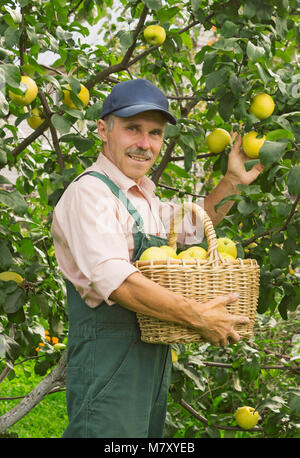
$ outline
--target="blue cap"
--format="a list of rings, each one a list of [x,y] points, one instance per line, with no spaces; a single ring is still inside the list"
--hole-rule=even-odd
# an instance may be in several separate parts
[[[175,117],[168,111],[169,104],[165,94],[150,82],[144,79],[135,79],[116,84],[111,91],[111,92],[104,101],[100,118],[103,119],[106,115],[111,114],[124,118],[133,116],[142,112],[153,110],[161,112],[170,123],[175,125],[177,122]]]

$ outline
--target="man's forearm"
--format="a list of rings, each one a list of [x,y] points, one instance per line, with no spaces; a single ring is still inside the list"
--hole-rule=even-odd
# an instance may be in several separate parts
[[[237,342],[240,338],[234,328],[235,324],[248,323],[249,319],[243,316],[231,315],[227,310],[226,306],[236,300],[238,296],[233,293],[215,298],[200,303],[192,299],[187,298],[170,290],[165,288],[145,277],[140,272],[135,272],[128,277],[108,298],[131,310],[137,312],[163,320],[182,324],[187,326],[196,328],[205,339],[216,345],[226,345],[228,337]]]
[[[163,320],[175,322],[190,326],[193,321],[193,316],[191,302],[182,296],[149,280],[139,272],[135,272],[128,277],[108,298],[117,302],[130,310],[152,316]]]
[[[218,207],[217,211],[215,211],[215,206],[224,198],[231,195],[240,193],[235,183],[234,183],[225,175],[219,183],[214,189],[204,200],[204,209],[208,214],[212,222],[215,227],[219,224],[229,211],[233,205],[234,201],[230,200]]]

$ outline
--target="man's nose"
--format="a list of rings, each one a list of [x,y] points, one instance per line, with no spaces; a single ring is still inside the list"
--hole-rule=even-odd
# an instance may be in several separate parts
[[[138,147],[145,150],[150,149],[150,144],[148,135],[145,133],[146,134],[141,134],[137,142],[137,147]]]

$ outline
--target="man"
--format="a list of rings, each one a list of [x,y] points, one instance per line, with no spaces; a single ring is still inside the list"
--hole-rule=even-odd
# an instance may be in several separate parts
[[[248,322],[248,317],[229,315],[225,306],[238,298],[234,293],[201,304],[174,293],[144,277],[132,264],[148,246],[167,244],[167,230],[177,205],[160,202],[154,194],[154,183],[145,176],[155,162],[161,149],[167,121],[175,125],[176,120],[168,110],[168,101],[162,92],[148,81],[139,79],[117,84],[104,102],[98,126],[98,132],[103,144],[103,150],[94,164],[70,184],[55,208],[52,229],[58,263],[67,281],[67,294],[69,322],[67,382],[67,403],[69,423],[63,437],[161,437],[163,433],[171,366],[170,348],[166,345],[147,344],[141,341],[135,311],[198,328],[205,338],[216,345],[226,345],[228,340],[235,342],[240,339],[233,325]],[[228,170],[216,188],[205,200],[205,208],[215,225],[222,219],[232,204],[224,204],[216,214],[214,207],[222,198],[236,192],[236,184],[252,182],[262,170],[260,165],[246,173],[244,166],[245,157],[241,149],[241,141],[238,137],[229,156]],[[193,236],[195,229],[191,214],[185,218],[181,242]]]

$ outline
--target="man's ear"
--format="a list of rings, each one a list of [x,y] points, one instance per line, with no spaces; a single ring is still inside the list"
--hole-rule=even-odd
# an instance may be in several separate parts
[[[103,142],[106,142],[107,140],[107,136],[108,130],[107,125],[104,120],[100,119],[99,119],[97,124],[98,126],[98,134],[100,138]]]

